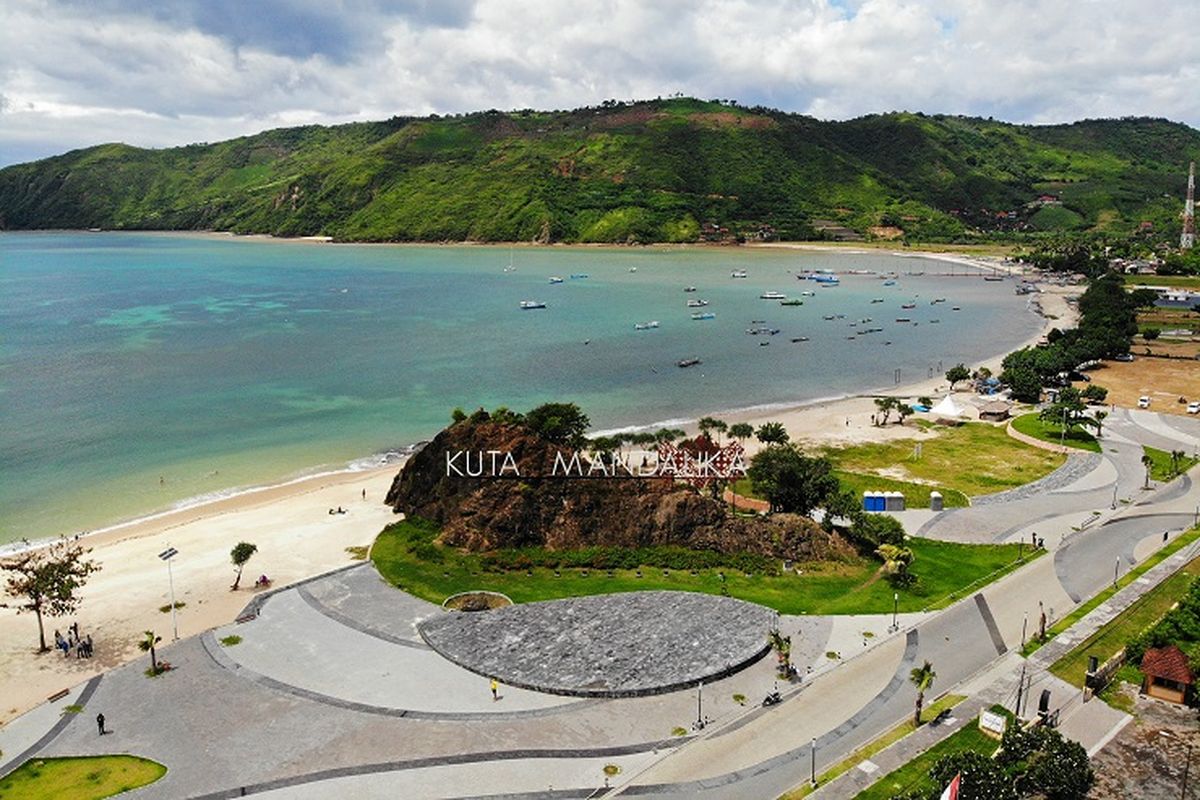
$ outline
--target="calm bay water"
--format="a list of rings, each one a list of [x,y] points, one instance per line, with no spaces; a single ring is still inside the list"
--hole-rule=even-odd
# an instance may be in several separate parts
[[[719,249],[515,249],[512,273],[506,248],[340,246],[209,237],[111,233],[0,234],[0,542],[93,528],[213,492],[269,482],[325,469],[430,437],[446,423],[451,408],[507,405],[521,411],[546,400],[569,400],[583,405],[598,428],[655,422],[762,404],[788,404],[891,385],[897,368],[904,383],[927,377],[930,369],[1001,352],[1027,338],[1040,323],[1009,283],[903,273],[947,271],[944,263],[889,256]],[[900,271],[896,286],[884,287],[878,276],[843,275],[840,287],[823,289],[792,274],[809,269]],[[798,308],[758,299],[764,290],[816,292]],[[685,300],[706,298],[717,319],[692,322]],[[774,337],[745,335],[755,319],[783,331]],[[523,298],[546,301],[546,310],[519,311]],[[677,360],[700,357],[702,365],[680,370]],[[659,320],[656,330],[634,331],[634,323]],[[882,327],[884,332],[845,338],[863,327]],[[735,267],[749,271],[745,280],[729,278]]]

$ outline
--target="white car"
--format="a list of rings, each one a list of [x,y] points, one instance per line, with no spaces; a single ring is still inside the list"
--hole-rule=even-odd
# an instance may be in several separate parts
[[[1150,407],[1151,399],[1147,396],[1141,396],[1138,400],[1137,406],[1142,409],[1146,409]]]
[[[1200,413],[1200,401],[1194,401],[1189,403],[1187,407],[1187,414],[1196,414]]]

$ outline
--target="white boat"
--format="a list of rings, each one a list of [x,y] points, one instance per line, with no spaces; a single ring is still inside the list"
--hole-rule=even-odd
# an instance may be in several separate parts
[[[509,265],[504,268],[502,272],[508,273],[515,272],[516,268],[513,262],[513,253],[510,248],[510,261]]]
[[[565,280],[561,277],[557,276],[552,276],[548,279],[550,284],[562,284]]]
[[[746,269],[738,269],[733,271],[732,270],[730,277],[733,278],[747,278],[748,276]]]
[[[543,309],[547,307],[545,302],[530,300],[522,300],[519,305],[522,310]]]
[[[704,307],[709,305],[709,301],[702,299],[693,299],[686,302],[687,307],[691,308],[695,308]]]
[[[806,290],[801,292],[801,296],[804,296],[811,297],[815,296],[815,292],[814,292],[810,290]]]
[[[712,312],[702,312],[700,313],[695,313],[691,314],[691,319],[696,321],[707,320],[715,319],[716,315]]]
[[[788,296],[784,293],[776,291],[766,291],[760,294],[760,299],[769,300],[786,300]]]
[[[839,279],[835,275],[822,273],[808,275],[808,279],[823,285],[834,285],[839,283]]]
[[[693,286],[688,286],[683,289],[684,292],[688,293],[695,292],[697,291],[697,287]]]
[[[635,265],[634,267],[630,267],[628,271],[631,273],[636,273],[638,269]]]
[[[635,330],[646,330],[659,328],[660,324],[656,319],[648,322],[634,324]]]

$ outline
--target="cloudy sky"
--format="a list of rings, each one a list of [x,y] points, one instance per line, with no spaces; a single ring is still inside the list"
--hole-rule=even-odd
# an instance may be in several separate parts
[[[981,115],[1022,122],[1053,122],[1100,116],[1159,115],[1200,127],[1200,3],[1196,0],[634,0],[18,0],[4,0],[0,34],[0,165],[112,140],[153,147],[217,140],[272,127],[499,108],[569,108],[610,99],[650,98],[679,92],[705,98],[733,98],[832,119],[897,109]]]

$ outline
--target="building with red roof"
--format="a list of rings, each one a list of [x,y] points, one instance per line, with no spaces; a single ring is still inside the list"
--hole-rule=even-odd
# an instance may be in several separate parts
[[[1144,676],[1141,692],[1153,697],[1181,704],[1185,703],[1190,692],[1195,683],[1195,678],[1191,670],[1187,655],[1175,645],[1168,645],[1161,648],[1148,649],[1143,656],[1140,668]]]

